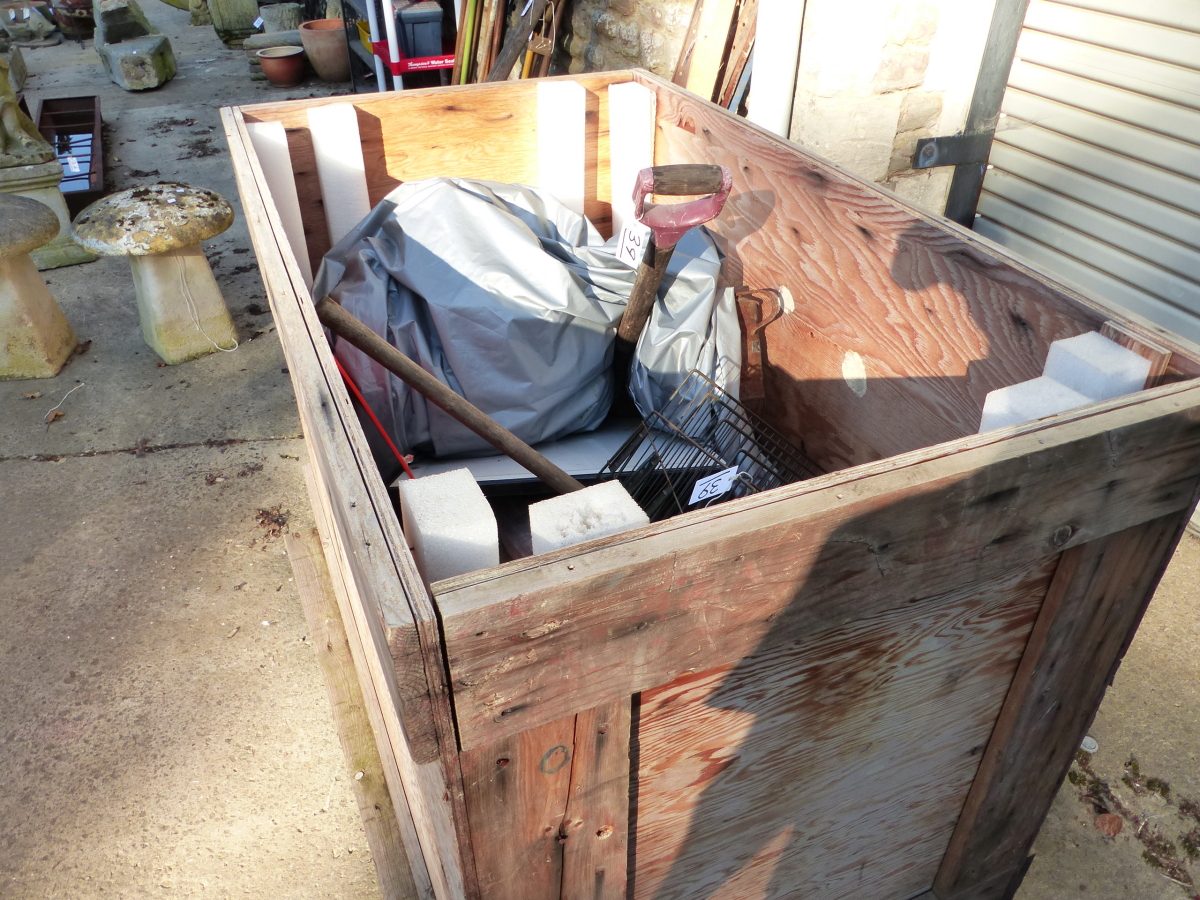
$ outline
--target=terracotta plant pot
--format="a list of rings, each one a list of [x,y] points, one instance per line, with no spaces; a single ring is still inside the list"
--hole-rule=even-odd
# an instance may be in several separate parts
[[[337,19],[318,19],[302,23],[299,29],[304,50],[320,78],[326,82],[336,83],[350,80],[350,65],[343,20]]]
[[[302,48],[292,46],[269,47],[258,51],[256,55],[261,64],[262,70],[272,85],[280,87],[292,87],[300,84],[303,79],[304,59]]]

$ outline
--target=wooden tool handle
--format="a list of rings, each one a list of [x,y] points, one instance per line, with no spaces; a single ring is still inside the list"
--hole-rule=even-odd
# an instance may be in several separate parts
[[[635,281],[626,307],[618,326],[616,342],[616,358],[618,366],[623,365],[632,356],[636,343],[650,316],[657,293],[674,250],[674,246],[658,248],[652,236],[648,242],[645,254],[639,266]]]
[[[653,193],[657,195],[666,195],[675,196],[709,194],[716,193],[722,189],[724,176],[722,167],[718,165],[702,164],[677,164],[653,167]]]
[[[435,378],[329,298],[324,296],[316,305],[316,312],[321,323],[339,337],[347,341],[394,374],[433,403],[525,468],[555,491],[561,494],[583,489],[583,485],[519,438]]]

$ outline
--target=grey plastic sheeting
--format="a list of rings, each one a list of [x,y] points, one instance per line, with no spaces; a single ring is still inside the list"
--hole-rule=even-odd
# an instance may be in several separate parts
[[[531,445],[596,428],[607,414],[615,391],[612,369],[614,335],[637,271],[616,258],[616,239],[606,243],[589,221],[534,187],[468,180],[439,178],[404,184],[390,194],[325,256],[312,291],[317,298],[326,294],[448,386]],[[630,378],[631,393],[643,415],[660,406],[692,368],[700,368],[736,395],[740,358],[740,331],[731,289],[716,287],[722,259],[711,237],[703,229],[693,229],[679,242],[649,322],[639,342]],[[333,350],[401,451],[446,457],[496,453],[491,446],[348,343],[339,341]],[[364,430],[384,473],[397,466],[372,425],[364,420]]]

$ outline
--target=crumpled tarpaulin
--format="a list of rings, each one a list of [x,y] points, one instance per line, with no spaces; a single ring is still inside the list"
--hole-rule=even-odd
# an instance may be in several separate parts
[[[327,295],[448,386],[531,445],[596,428],[607,415],[613,396],[613,339],[637,271],[616,258],[616,240],[605,243],[591,223],[540,190],[524,186],[460,179],[437,178],[400,185],[326,255],[312,289],[315,298]],[[717,288],[721,257],[709,234],[696,228],[679,242],[632,366],[630,389],[643,415],[661,406],[691,368],[699,368],[736,393],[741,338],[731,290]],[[447,456],[495,453],[494,448],[349,344],[339,340],[333,350],[402,452]],[[396,466],[371,424],[363,426],[384,474]]]

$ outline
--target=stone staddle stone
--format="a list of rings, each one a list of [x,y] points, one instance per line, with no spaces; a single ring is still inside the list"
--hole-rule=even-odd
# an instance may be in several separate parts
[[[36,200],[11,194],[0,194],[0,258],[8,258],[28,253],[52,240],[59,233],[59,219],[50,208]]]
[[[233,224],[234,214],[229,202],[214,192],[180,183],[160,183],[152,186],[136,188],[110,195],[85,208],[74,221],[73,234],[78,244],[95,253],[107,256],[147,256],[198,244],[227,230]]]

